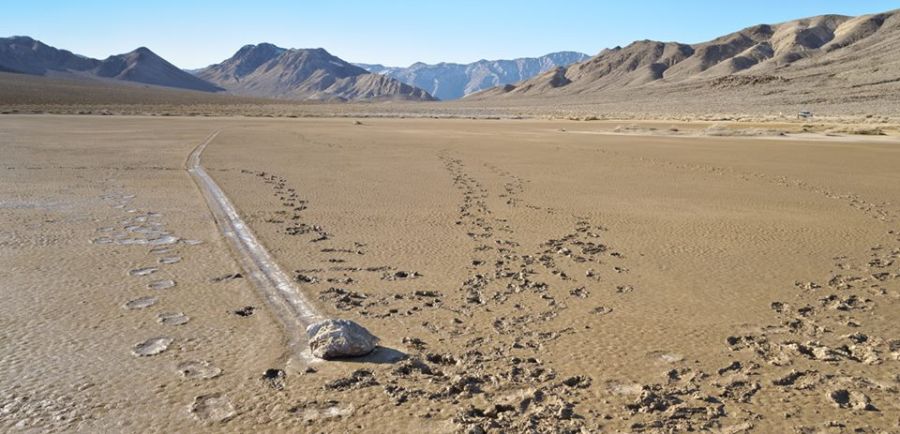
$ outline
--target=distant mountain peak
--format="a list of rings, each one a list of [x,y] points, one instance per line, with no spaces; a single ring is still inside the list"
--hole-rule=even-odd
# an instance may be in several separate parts
[[[420,89],[400,83],[392,79],[384,80],[374,77],[367,70],[344,61],[323,48],[287,49],[264,43],[244,46],[229,59],[195,72],[197,76],[217,84],[235,94],[287,99],[343,100],[391,99],[432,100],[431,95]]]
[[[22,43],[25,43],[40,42],[28,36],[22,35],[15,35],[8,38],[6,39],[10,40],[15,41]]]
[[[564,66],[590,58],[586,54],[568,51],[562,51],[535,58],[521,58],[506,60],[487,60],[483,59],[467,64],[442,62],[435,64],[417,62],[405,68],[374,65],[356,64],[372,72],[387,75],[408,84],[423,88],[442,100],[451,100],[495,86],[513,83],[532,77],[557,67]]]
[[[167,61],[148,48],[142,46],[128,53],[110,56],[99,64],[94,71],[98,76],[161,86],[173,87],[211,92],[221,91],[222,89],[195,76],[183,71]]]

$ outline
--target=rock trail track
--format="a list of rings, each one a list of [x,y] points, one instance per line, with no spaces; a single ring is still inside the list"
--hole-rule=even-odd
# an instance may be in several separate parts
[[[247,277],[260,292],[283,327],[291,358],[298,358],[301,362],[309,363],[314,359],[308,350],[305,331],[307,326],[324,318],[305,295],[294,285],[291,278],[284,272],[242,219],[233,204],[201,165],[201,156],[206,147],[217,137],[220,131],[215,131],[194,149],[186,161],[186,169],[203,195],[218,227],[231,249],[235,258],[245,272]]]

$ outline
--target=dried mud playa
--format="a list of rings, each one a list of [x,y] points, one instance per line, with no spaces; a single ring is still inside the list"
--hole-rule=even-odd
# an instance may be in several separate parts
[[[896,432],[900,419],[900,203],[900,145],[889,139],[650,136],[585,122],[365,119],[182,119],[10,116],[0,118],[2,162],[0,272],[7,301],[1,306],[4,345],[0,349],[0,427],[8,431],[191,431],[414,432]],[[382,348],[364,360],[305,365],[289,362],[284,337],[254,288],[242,277],[183,166],[190,151],[213,130],[222,130],[203,154],[203,164],[266,247],[324,314],[358,320],[382,338]]]

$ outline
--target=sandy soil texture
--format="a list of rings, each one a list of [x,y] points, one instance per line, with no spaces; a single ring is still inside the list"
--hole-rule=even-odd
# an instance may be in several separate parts
[[[0,431],[62,431],[521,432],[896,432],[900,417],[900,144],[893,138],[829,137],[825,134],[782,135],[784,125],[759,124],[753,134],[736,134],[714,125],[513,120],[179,118],[9,115],[0,117],[0,286],[5,296],[0,308]],[[288,353],[288,338],[230,252],[184,165],[192,150],[217,129],[201,161],[272,256],[325,315],[357,320],[383,339],[380,356],[358,361],[300,363]]]

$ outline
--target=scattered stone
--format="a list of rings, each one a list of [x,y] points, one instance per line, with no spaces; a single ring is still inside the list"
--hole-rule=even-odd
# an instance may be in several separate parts
[[[737,401],[743,403],[749,403],[753,396],[761,389],[761,385],[757,382],[746,381],[738,379],[740,380],[735,380],[725,386],[721,394],[722,397]]]
[[[738,361],[733,361],[732,363],[727,366],[723,368],[718,369],[717,372],[719,375],[723,375],[728,372],[731,371],[737,372],[741,370],[742,366],[740,362]]]
[[[367,355],[377,347],[378,339],[362,326],[353,321],[341,319],[329,319],[310,325],[306,330],[309,341],[309,346],[314,356],[324,359],[331,359],[345,357],[353,357]]]
[[[417,278],[421,276],[421,274],[417,272],[397,271],[393,273],[385,273],[382,277],[383,280],[400,280],[413,279]]]
[[[625,293],[629,293],[633,291],[633,287],[630,285],[618,285],[616,288],[616,292],[624,294]]]
[[[570,295],[574,297],[581,298],[587,298],[590,294],[590,292],[583,286],[581,287],[574,288],[570,290]]]
[[[252,316],[256,308],[252,306],[245,306],[245,307],[232,311],[233,314],[243,317],[247,317]]]
[[[590,387],[592,382],[590,378],[585,376],[574,376],[565,379],[562,383],[568,387],[577,388],[585,388]]]
[[[273,369],[267,369],[262,376],[263,382],[269,387],[275,390],[283,390],[285,386],[285,379],[286,375],[284,371],[280,369]]]
[[[314,284],[318,282],[318,278],[314,277],[316,276],[311,276],[303,274],[299,274],[296,276],[296,280],[301,283],[312,284]]]
[[[862,333],[854,333],[852,334],[846,335],[845,338],[847,338],[857,344],[861,344],[869,340],[868,336]]]
[[[457,360],[453,356],[449,354],[438,354],[430,353],[425,356],[426,360],[431,363],[448,366],[457,364]]]
[[[378,383],[371,370],[360,369],[353,372],[349,377],[337,379],[327,383],[324,385],[324,389],[328,390],[341,391],[345,390],[356,389],[378,385]]]
[[[409,346],[416,350],[421,351],[425,349],[427,345],[424,341],[418,338],[414,337],[405,337],[402,339],[402,343]]]
[[[336,287],[329,287],[329,288],[320,292],[320,298],[323,300],[332,300],[337,308],[341,310],[351,310],[355,308],[362,307],[363,303],[368,297],[367,295],[359,292]]]
[[[659,387],[652,387],[644,386],[638,398],[631,404],[625,406],[633,412],[645,413],[662,412],[667,410],[671,407],[682,402],[679,398],[673,395],[663,393]]]
[[[836,389],[829,392],[828,396],[835,406],[842,408],[851,408],[857,410],[875,411],[878,409],[873,405],[872,405],[868,396],[858,391],[849,391],[846,389]]]
[[[394,375],[403,377],[408,376],[415,372],[425,375],[432,376],[437,374],[426,364],[416,358],[411,358],[399,364],[392,372]]]

